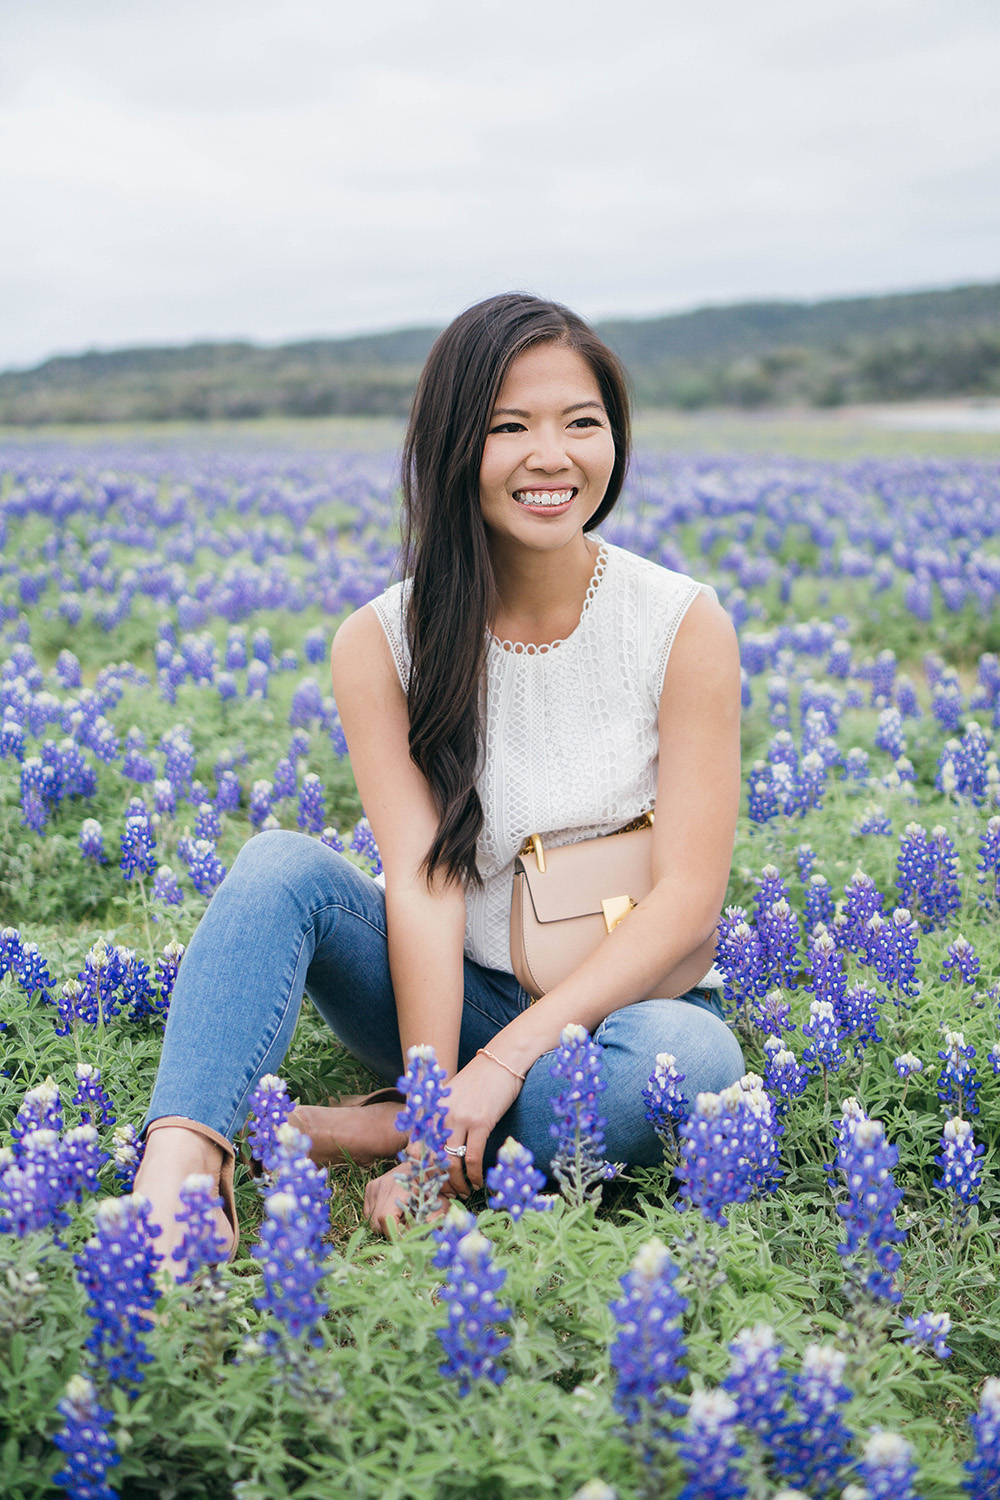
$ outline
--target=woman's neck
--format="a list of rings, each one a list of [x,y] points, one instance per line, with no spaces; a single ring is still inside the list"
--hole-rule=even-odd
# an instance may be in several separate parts
[[[579,623],[599,551],[598,543],[581,532],[571,544],[554,552],[529,551],[522,549],[493,548],[493,557],[497,588],[497,610],[489,627],[499,639],[540,646],[568,637]]]

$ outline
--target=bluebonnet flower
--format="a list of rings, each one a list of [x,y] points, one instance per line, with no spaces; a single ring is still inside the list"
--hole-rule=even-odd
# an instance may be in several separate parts
[[[750,1011],[750,1018],[754,1026],[766,1035],[775,1034],[780,1036],[782,1032],[791,1032],[797,1030],[797,1025],[791,1018],[791,1004],[783,999],[783,993],[779,988],[768,992],[764,999],[755,1003]]]
[[[190,792],[196,763],[195,752],[189,736],[189,732],[184,726],[176,726],[161,735],[160,746],[164,754],[164,771],[166,779],[171,783],[178,797],[186,797]]]
[[[872,963],[878,980],[897,992],[894,998],[898,1004],[900,995],[912,997],[917,994],[916,969],[920,961],[918,953],[919,936],[917,924],[906,907],[896,907],[888,920],[876,914],[869,920],[866,962]]]
[[[896,1186],[893,1173],[898,1161],[898,1150],[885,1139],[882,1123],[863,1118],[848,1129],[841,1129],[836,1164],[844,1174],[849,1201],[837,1205],[837,1212],[844,1222],[846,1239],[836,1248],[860,1277],[864,1277],[863,1286],[872,1297],[898,1301],[900,1293],[895,1289],[893,1277],[902,1259],[896,1246],[906,1240],[906,1232],[895,1223],[895,1213],[903,1194]]]
[[[293,695],[289,713],[289,725],[294,726],[307,726],[314,720],[322,718],[323,712],[322,696],[319,684],[314,677],[306,676],[300,680]]]
[[[224,661],[226,669],[231,672],[245,669],[247,665],[246,634],[242,626],[234,626],[228,631]]]
[[[46,826],[49,814],[47,805],[45,801],[34,788],[30,787],[22,793],[22,811],[21,822],[23,826],[38,834],[42,834]]]
[[[260,829],[272,811],[273,799],[273,786],[271,782],[266,780],[255,780],[252,786],[248,812],[249,820],[255,828]]]
[[[125,823],[125,829],[121,837],[121,872],[126,881],[152,873],[156,864],[154,851],[156,842],[149,814],[128,816]]]
[[[79,847],[82,857],[92,859],[99,863],[105,863],[107,858],[103,841],[103,830],[99,821],[89,817],[82,823],[79,839]]]
[[[496,1210],[506,1210],[515,1222],[528,1210],[551,1210],[553,1198],[539,1195],[546,1182],[545,1174],[535,1167],[532,1152],[509,1136],[499,1149],[496,1163],[486,1173],[486,1187],[491,1195],[488,1200],[489,1208]]]
[[[826,789],[827,777],[827,766],[819,752],[811,749],[802,759],[796,781],[799,811],[803,814],[812,809],[818,810],[822,808]]]
[[[109,1157],[100,1147],[97,1129],[92,1123],[83,1123],[66,1131],[61,1142],[60,1151],[61,1168],[63,1177],[63,1201],[82,1202],[84,1192],[98,1192],[98,1170]]]
[[[677,1126],[689,1113],[689,1104],[680,1087],[686,1076],[677,1070],[675,1055],[665,1052],[656,1055],[654,1071],[641,1094],[646,1107],[644,1118],[650,1123],[666,1149],[673,1155],[677,1148]]]
[[[5,1161],[0,1156],[0,1231],[20,1238],[35,1230],[51,1228],[58,1230],[70,1222],[63,1205],[66,1191],[65,1173],[58,1132],[48,1128],[32,1128],[25,1133]]]
[[[95,1218],[96,1233],[74,1258],[79,1281],[89,1299],[86,1310],[94,1326],[84,1345],[95,1363],[103,1367],[107,1379],[114,1384],[138,1384],[143,1378],[141,1366],[152,1361],[144,1340],[153,1322],[144,1314],[154,1306],[158,1295],[152,1275],[160,1258],[151,1245],[149,1223],[150,1203],[143,1195],[133,1194],[127,1197],[103,1200],[97,1207]]]
[[[295,797],[298,792],[298,778],[294,763],[290,758],[286,757],[279,760],[275,769],[273,781],[273,796],[276,801]]]
[[[961,981],[968,985],[973,985],[980,971],[980,962],[973,945],[960,933],[947,948],[941,976],[942,982],[946,982],[958,972]]]
[[[875,748],[882,750],[891,756],[894,761],[906,753],[907,748],[903,725],[903,716],[898,706],[890,705],[880,712],[874,739]]]
[[[250,1098],[250,1124],[248,1132],[248,1140],[254,1158],[260,1161],[266,1172],[272,1172],[277,1164],[279,1152],[277,1133],[279,1127],[286,1123],[294,1107],[284,1080],[272,1073],[261,1077]]]
[[[798,920],[786,898],[782,897],[760,910],[757,920],[757,933],[764,971],[768,984],[778,984],[794,991],[800,965],[798,946],[800,932]]]
[[[586,1200],[599,1201],[602,1183],[614,1175],[614,1167],[604,1160],[604,1119],[598,1111],[597,1098],[606,1086],[601,1074],[602,1049],[582,1026],[572,1023],[562,1030],[559,1044],[553,1053],[548,1073],[562,1085],[550,1099],[556,1121],[549,1127],[556,1144],[550,1169],[568,1200],[579,1205]]]
[[[897,681],[896,690],[896,704],[903,718],[921,718],[922,714],[915,688],[911,678],[907,676],[900,676]]]
[[[799,877],[803,884],[807,882],[812,874],[816,858],[816,853],[808,843],[802,843],[796,847],[795,851],[796,866]]]
[[[126,1193],[131,1193],[145,1147],[145,1142],[140,1142],[135,1127],[130,1124],[116,1126],[112,1135],[113,1159],[115,1163],[115,1175]]]
[[[328,826],[323,829],[320,840],[323,844],[335,852],[343,853],[345,847],[344,842],[336,828]]]
[[[900,1435],[883,1431],[875,1431],[864,1445],[862,1458],[859,1467],[859,1476],[863,1481],[868,1500],[918,1500],[912,1483],[917,1471],[910,1444]]]
[[[238,685],[235,677],[231,671],[222,671],[217,674],[215,683],[216,691],[221,702],[225,703],[232,700],[238,696]]]
[[[64,1396],[56,1405],[64,1425],[53,1437],[54,1445],[64,1454],[64,1465],[53,1476],[53,1483],[63,1488],[70,1500],[116,1500],[117,1494],[106,1482],[108,1470],[121,1461],[109,1431],[113,1416],[112,1411],[101,1404],[95,1385],[88,1377],[77,1373],[69,1379]]]
[[[438,1247],[431,1263],[437,1268],[445,1271],[449,1270],[456,1254],[459,1241],[475,1227],[476,1221],[475,1217],[458,1199],[451,1199],[447,1213],[443,1221],[432,1230],[432,1236]]]
[[[175,873],[169,865],[162,864],[157,868],[152,889],[152,898],[161,902],[166,906],[180,905],[183,901],[184,897]]]
[[[829,1001],[813,999],[810,1004],[809,1017],[802,1025],[803,1036],[810,1039],[803,1053],[803,1062],[816,1064],[823,1072],[825,1080],[827,1074],[839,1072],[844,1059],[840,1047],[841,1030],[834,1007]]]
[[[757,890],[754,897],[755,914],[758,925],[762,913],[778,901],[788,899],[789,891],[781,876],[779,869],[774,865],[769,863],[763,867],[757,880]]]
[[[319,834],[325,825],[325,789],[319,777],[314,773],[309,772],[304,776],[300,793],[297,819],[298,825],[303,831],[314,834]]]
[[[153,788],[154,804],[154,811],[163,817],[172,819],[176,815],[177,807],[177,794],[171,782],[164,778],[155,780]]]
[[[359,854],[371,863],[373,875],[379,875],[382,871],[382,865],[378,848],[370,825],[367,818],[362,817],[354,827],[350,847],[353,852]]]
[[[851,747],[844,756],[843,781],[850,783],[856,783],[862,787],[867,786],[870,780],[869,757],[867,752],[859,747]]]
[[[396,1082],[405,1099],[405,1105],[395,1118],[396,1130],[409,1136],[408,1147],[398,1153],[398,1160],[407,1169],[397,1177],[407,1190],[407,1211],[416,1223],[423,1223],[437,1208],[441,1191],[448,1178],[448,1159],[445,1149],[449,1136],[446,1123],[449,1089],[445,1087],[446,1072],[437,1062],[433,1046],[413,1046],[407,1052],[407,1070]]]
[[[878,1007],[883,1003],[882,998],[874,989],[863,983],[857,983],[846,990],[838,1009],[837,1016],[844,1038],[853,1042],[855,1057],[859,1056],[870,1042],[877,1043],[882,1040],[877,1028],[879,1017]]]
[[[707,1220],[725,1226],[728,1221],[723,1211],[728,1204],[745,1202],[757,1191],[766,1191],[781,1174],[777,1161],[777,1137],[780,1132],[772,1117],[771,1102],[754,1075],[748,1075],[746,1089],[738,1082],[720,1094],[700,1093],[680,1130],[680,1161],[675,1173],[680,1183],[678,1207],[697,1207]]]
[[[761,1323],[742,1331],[729,1343],[730,1369],[721,1385],[734,1401],[739,1422],[753,1433],[765,1448],[770,1447],[775,1433],[783,1422],[788,1380],[779,1365],[782,1349],[770,1324]]]
[[[15,1156],[19,1155],[20,1143],[29,1132],[41,1129],[59,1133],[63,1127],[63,1112],[59,1088],[52,1076],[48,1074],[43,1082],[26,1091],[11,1127],[11,1137]]]
[[[628,1272],[619,1279],[623,1295],[609,1306],[618,1327],[610,1347],[610,1359],[615,1378],[613,1405],[629,1428],[650,1419],[654,1433],[660,1428],[664,1418],[679,1415],[683,1408],[670,1388],[686,1377],[686,1351],[682,1319],[687,1302],[674,1285],[680,1271],[662,1242],[655,1238],[646,1242],[637,1253]]]
[[[690,1399],[685,1428],[679,1439],[678,1452],[689,1481],[679,1492],[677,1500],[743,1500],[747,1492],[735,1463],[744,1452],[737,1440],[736,1419],[737,1405],[724,1390],[695,1390]]]
[[[804,925],[807,933],[812,933],[817,925],[827,926],[834,915],[834,900],[832,890],[825,876],[816,873],[809,876],[804,911]]]
[[[506,1377],[506,1371],[498,1361],[510,1339],[497,1328],[510,1318],[510,1309],[499,1303],[496,1297],[506,1278],[506,1270],[493,1265],[490,1241],[474,1228],[458,1241],[440,1298],[447,1308],[447,1325],[436,1333],[446,1359],[437,1368],[444,1377],[457,1380],[459,1396],[467,1396],[476,1380],[487,1379],[499,1386]]]
[[[79,1063],[74,1071],[78,1086],[71,1101],[73,1105],[81,1107],[82,1112],[81,1119],[83,1123],[91,1123],[99,1127],[114,1125],[116,1120],[113,1104],[102,1083],[100,1069],[94,1065],[86,1063]]]
[[[195,841],[206,840],[215,843],[219,838],[221,831],[221,825],[218,812],[211,802],[203,801],[198,806],[194,823],[193,834]]]
[[[974,1441],[974,1455],[964,1466],[968,1477],[962,1483],[971,1500],[993,1500],[1000,1491],[1000,1378],[990,1377],[985,1381],[981,1391],[978,1409],[969,1419]]]
[[[236,812],[239,808],[241,797],[241,787],[238,775],[234,770],[226,768],[219,772],[217,778],[217,791],[215,801],[215,808],[219,814]]]
[[[196,839],[185,852],[191,880],[199,894],[210,897],[225,878],[227,870],[218,857],[214,843],[206,839]]]
[[[937,1094],[942,1103],[955,1108],[960,1118],[966,1109],[971,1116],[979,1113],[976,1095],[981,1085],[972,1059],[977,1055],[974,1046],[966,1043],[963,1032],[946,1031],[944,1035],[945,1047],[937,1053],[943,1065],[939,1076]]]
[[[179,1194],[182,1207],[175,1217],[184,1228],[181,1243],[172,1252],[173,1261],[184,1264],[184,1272],[177,1278],[179,1283],[186,1284],[195,1279],[204,1268],[215,1265],[224,1260],[228,1252],[227,1241],[218,1233],[216,1215],[222,1204],[212,1177],[207,1174],[193,1174],[184,1179]]]
[[[810,1075],[810,1069],[799,1062],[792,1051],[784,1048],[778,1038],[768,1038],[769,1042],[778,1044],[776,1046],[765,1043],[765,1066],[764,1083],[779,1115],[785,1113],[791,1100],[802,1094],[807,1086]]]
[[[846,976],[840,951],[835,937],[826,927],[819,925],[813,929],[807,943],[806,960],[808,976],[804,983],[806,990],[812,992],[815,1002],[826,1002],[837,1012],[841,1007],[846,989]]]
[[[793,773],[797,770],[799,761],[798,753],[792,735],[786,730],[779,730],[772,738],[769,744],[767,758],[768,762],[772,765],[783,764],[788,765]]]
[[[871,962],[868,955],[869,923],[873,916],[882,914],[884,899],[872,878],[858,867],[845,888],[845,914],[847,921],[845,936],[847,946],[866,962]]]
[[[891,836],[892,832],[892,823],[885,809],[874,802],[866,806],[859,817],[854,820],[851,826],[851,834],[855,837],[863,837],[876,836],[880,837]]]
[[[990,818],[979,838],[976,881],[986,888],[980,897],[980,902],[995,904],[1000,898],[1000,816],[995,816]]]
[[[748,1022],[751,1002],[764,997],[769,987],[757,931],[748,923],[746,910],[738,905],[726,908],[719,923],[716,963],[724,977],[724,997],[728,1009],[740,1009]]]
[[[266,699],[268,695],[270,674],[267,663],[259,660],[250,661],[247,671],[245,694],[246,698]]]
[[[329,1269],[321,1249],[323,1233],[328,1226],[328,1214],[319,1209],[309,1194],[299,1195],[288,1185],[276,1185],[265,1197],[265,1217],[261,1227],[259,1241],[251,1253],[261,1264],[264,1286],[263,1294],[254,1300],[258,1310],[270,1313],[279,1326],[266,1329],[261,1341],[267,1351],[289,1358],[287,1340],[299,1341],[317,1348],[323,1342],[317,1326],[329,1307],[315,1291]],[[306,1167],[313,1165],[303,1158]]]
[[[987,1056],[994,1077],[1000,1075],[1000,1043],[992,1044]]]
[[[767,823],[777,816],[779,808],[772,768],[762,761],[757,761],[752,766],[748,780],[748,815],[752,824]]]
[[[907,1084],[912,1075],[923,1071],[923,1063],[921,1059],[911,1052],[906,1052],[896,1057],[893,1061],[893,1066],[900,1078],[904,1080],[904,1099]]]
[[[937,1358],[944,1359],[950,1357],[952,1351],[947,1344],[947,1338],[952,1326],[951,1316],[946,1312],[926,1312],[915,1318],[908,1316],[904,1318],[904,1328],[908,1335],[904,1342],[913,1347],[929,1347]]]
[[[837,1478],[851,1461],[852,1436],[843,1419],[842,1409],[851,1398],[851,1390],[842,1382],[847,1354],[828,1346],[810,1343],[803,1352],[801,1368],[792,1378],[793,1413],[778,1430],[773,1441],[773,1466],[776,1474],[794,1487],[824,1495],[834,1488]]]
[[[981,1171],[979,1163],[984,1154],[984,1145],[975,1143],[972,1125],[969,1121],[954,1117],[945,1122],[940,1151],[935,1157],[935,1164],[942,1170],[942,1176],[935,1179],[934,1186],[951,1194],[954,1222],[959,1229],[967,1223],[969,1206],[978,1202],[981,1183]]]
[[[901,894],[901,903],[916,915],[924,932],[929,932],[947,923],[952,912],[958,909],[961,900],[957,877],[957,850],[942,825],[936,825],[929,835],[920,825],[911,822],[903,831],[897,863],[897,885]]]
[[[320,627],[315,627],[306,632],[303,638],[303,648],[307,661],[314,665],[325,661],[327,648],[326,643],[326,632]]]
[[[185,946],[175,940],[171,940],[165,947],[157,960],[155,975],[159,991],[154,1007],[164,1022],[168,1014],[170,1001],[180,964],[185,952]]]

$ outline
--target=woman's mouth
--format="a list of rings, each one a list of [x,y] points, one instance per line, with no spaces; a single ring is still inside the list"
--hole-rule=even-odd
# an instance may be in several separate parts
[[[576,487],[563,487],[556,489],[543,488],[518,490],[513,492],[514,501],[524,509],[538,513],[561,513],[569,508],[577,493]]]

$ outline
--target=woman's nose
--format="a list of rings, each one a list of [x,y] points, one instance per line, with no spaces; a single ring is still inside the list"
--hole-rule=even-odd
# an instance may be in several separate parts
[[[535,436],[530,455],[526,461],[526,466],[530,469],[535,469],[547,472],[556,472],[569,466],[566,446],[559,432],[545,433],[540,432]]]

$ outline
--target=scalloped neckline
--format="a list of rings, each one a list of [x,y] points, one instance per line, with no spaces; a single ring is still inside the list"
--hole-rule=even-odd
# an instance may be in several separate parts
[[[490,644],[497,647],[509,655],[517,657],[544,656],[572,641],[578,634],[591,609],[599,587],[606,573],[610,557],[608,545],[602,539],[595,537],[599,544],[597,555],[579,619],[570,636],[540,645],[516,641],[504,640],[488,631]]]

